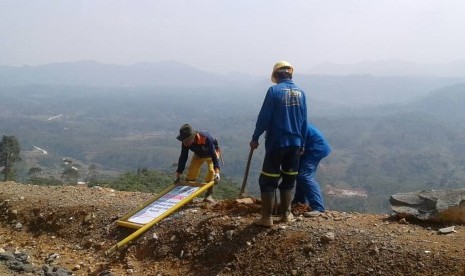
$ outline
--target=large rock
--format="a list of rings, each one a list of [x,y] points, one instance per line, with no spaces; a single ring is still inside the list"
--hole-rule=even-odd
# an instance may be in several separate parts
[[[461,223],[461,224],[465,223],[465,189],[457,189],[453,190],[431,190],[407,193],[401,193],[393,195],[389,199],[392,209],[398,216],[405,217],[414,217],[426,221],[444,222]]]

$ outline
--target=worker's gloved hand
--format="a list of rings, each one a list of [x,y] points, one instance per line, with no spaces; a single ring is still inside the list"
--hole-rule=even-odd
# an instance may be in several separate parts
[[[220,174],[221,173],[218,172],[214,173],[214,179],[213,179],[216,185],[217,184],[220,182]]]

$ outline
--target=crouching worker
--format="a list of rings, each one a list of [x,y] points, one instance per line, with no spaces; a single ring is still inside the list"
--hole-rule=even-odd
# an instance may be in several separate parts
[[[309,124],[307,128],[307,133],[304,153],[301,157],[299,164],[299,171],[296,181],[296,186],[295,195],[292,203],[294,204],[298,203],[307,204],[311,207],[312,211],[304,214],[310,216],[318,216],[325,212],[324,204],[319,183],[315,179],[318,166],[321,160],[329,155],[331,151],[331,149],[327,141],[321,132],[313,125]]]
[[[219,158],[219,149],[217,141],[211,137],[209,133],[205,131],[197,131],[192,129],[191,125],[185,124],[181,126],[177,140],[181,141],[182,143],[181,153],[178,162],[178,166],[176,172],[176,179],[179,179],[183,172],[188,158],[189,150],[194,152],[186,177],[186,181],[195,181],[199,176],[202,164],[207,163],[208,168],[204,180],[207,183],[213,181],[217,183],[220,181],[220,170],[218,156]],[[213,187],[208,189],[204,199],[205,202],[214,202],[213,195]]]

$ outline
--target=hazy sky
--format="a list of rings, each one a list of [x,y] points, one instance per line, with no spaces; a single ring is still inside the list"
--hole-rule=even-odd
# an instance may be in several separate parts
[[[393,59],[423,63],[442,63],[465,59],[465,0],[290,0],[286,1],[262,0],[59,0],[52,1],[38,0],[0,0],[0,64],[19,66],[83,60],[94,60],[105,63],[126,64],[175,60],[212,72],[240,72],[256,74],[268,74],[276,60],[286,59],[302,72],[322,62],[347,63]]]

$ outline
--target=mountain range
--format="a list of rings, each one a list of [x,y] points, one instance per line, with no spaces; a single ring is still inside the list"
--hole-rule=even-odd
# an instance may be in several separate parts
[[[9,66],[0,66],[0,83],[5,86],[12,85],[72,85],[95,86],[120,87],[149,86],[186,87],[195,86],[204,86],[209,87],[234,83],[244,78],[244,75],[223,75],[206,72],[185,64],[174,61],[163,61],[155,63],[139,63],[131,65],[123,65],[105,64],[94,61],[81,61],[77,62],[56,63],[37,66],[23,66],[19,67]]]
[[[271,84],[267,75],[262,77],[238,73],[222,74],[210,73],[185,64],[174,61],[163,61],[155,63],[141,63],[130,65],[122,65],[104,64],[93,61],[48,64],[39,66],[0,66],[0,86],[25,86],[30,85],[67,86],[106,87],[164,87],[170,89],[174,87],[195,89],[210,88],[218,88],[216,93],[228,93],[232,90],[241,93],[245,91],[247,97],[253,94],[262,95]],[[421,75],[404,75],[390,76],[362,74],[354,75],[358,68],[366,68],[358,72],[375,72],[400,67],[409,67],[403,62],[368,63],[353,66],[331,65],[330,68],[346,68],[342,70],[326,70],[324,66],[317,70],[318,74],[296,74],[294,78],[297,84],[307,92],[309,98],[318,103],[317,110],[321,106],[359,106],[398,103],[413,100],[426,95],[431,91],[464,82],[465,76],[457,77],[462,70],[456,69],[465,64],[460,62],[454,63],[447,67],[450,72],[456,72],[444,77]],[[349,74],[322,75],[321,72],[346,72]],[[431,71],[431,67],[421,67],[423,72]],[[410,67],[420,68],[419,65],[414,65],[409,63]]]
[[[324,63],[313,67],[306,71],[310,74],[327,75],[362,75],[385,76],[419,76],[442,77],[465,77],[465,60],[461,60],[448,63],[424,64],[395,60],[384,60],[380,61],[373,61],[348,64]]]
[[[228,84],[240,84],[246,82],[268,82],[268,76],[256,76],[240,73],[234,73],[222,74],[214,73],[172,60],[149,63],[139,63],[128,65],[105,64],[90,60],[86,61],[55,63],[36,66],[10,66],[0,65],[0,81],[2,85],[25,85],[29,84],[62,85],[111,86],[182,86],[186,87],[195,86],[212,86]],[[423,64],[394,60],[385,60],[350,64],[324,63],[313,67],[308,70],[296,72],[303,75],[340,76],[369,75],[375,77],[410,77],[449,78],[465,78],[465,60],[439,64]]]

